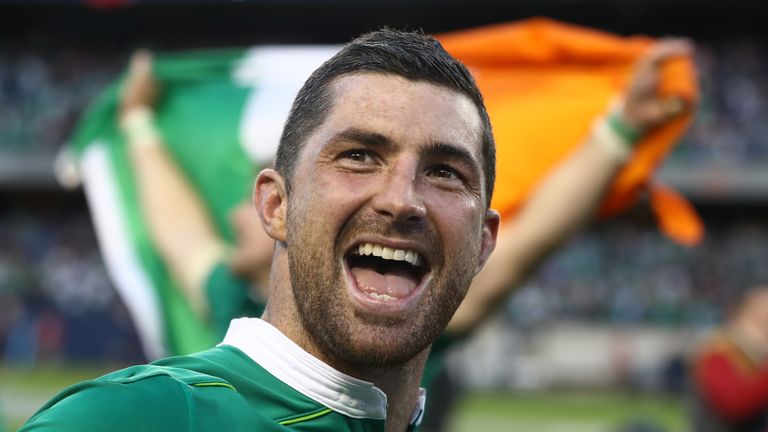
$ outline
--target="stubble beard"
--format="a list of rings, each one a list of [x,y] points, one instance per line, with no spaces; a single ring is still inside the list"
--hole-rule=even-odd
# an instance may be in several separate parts
[[[341,230],[332,249],[324,246],[313,234],[311,226],[302,222],[301,217],[292,222],[289,210],[289,226],[294,227],[287,238],[291,286],[303,327],[321,351],[350,364],[362,367],[383,367],[400,365],[408,361],[432,344],[448,323],[464,297],[474,274],[477,258],[476,248],[462,248],[451,261],[457,264],[446,269],[444,256],[433,263],[431,287],[424,292],[416,316],[403,318],[383,317],[354,310],[350,307],[340,258],[343,253],[340,249],[346,239],[354,238],[355,233],[359,231],[384,233],[397,231],[397,228],[387,227],[380,221],[350,219]],[[443,251],[437,236],[420,234],[416,238],[429,237],[426,243]]]

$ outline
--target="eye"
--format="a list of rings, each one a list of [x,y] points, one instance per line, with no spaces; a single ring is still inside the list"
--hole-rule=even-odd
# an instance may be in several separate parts
[[[347,170],[351,172],[368,172],[377,168],[380,165],[381,157],[376,153],[366,149],[355,148],[346,150],[340,151],[336,157],[335,161],[340,169]]]
[[[369,151],[358,149],[354,149],[352,150],[348,150],[344,152],[340,155],[340,158],[360,163],[367,163],[373,161],[373,157]]]
[[[459,181],[463,182],[464,178],[460,172],[456,169],[447,165],[440,164],[434,166],[429,170],[428,175],[442,180],[455,181]]]

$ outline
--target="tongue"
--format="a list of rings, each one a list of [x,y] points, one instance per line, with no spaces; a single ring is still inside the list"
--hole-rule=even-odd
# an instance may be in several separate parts
[[[405,298],[415,290],[418,283],[411,274],[403,270],[393,270],[387,271],[384,275],[372,269],[364,267],[354,267],[350,269],[357,282],[361,290],[366,293],[374,293],[380,295],[386,295],[396,298]]]

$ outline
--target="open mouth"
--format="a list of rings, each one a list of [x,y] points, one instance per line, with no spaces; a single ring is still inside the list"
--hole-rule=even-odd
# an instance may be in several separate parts
[[[349,271],[359,290],[367,300],[377,303],[398,303],[417,296],[430,271],[427,261],[423,256],[414,250],[398,249],[374,243],[363,243],[351,249],[347,254],[346,260]]]

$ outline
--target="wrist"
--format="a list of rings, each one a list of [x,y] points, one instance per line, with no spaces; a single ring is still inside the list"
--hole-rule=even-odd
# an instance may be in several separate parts
[[[122,113],[119,120],[119,128],[126,138],[130,145],[137,145],[141,146],[148,145],[157,145],[160,141],[160,133],[155,123],[153,110],[146,106],[137,106],[129,109]]]
[[[610,111],[606,118],[609,127],[627,143],[632,148],[640,141],[643,135],[643,130],[627,121],[624,117],[622,108],[617,108]]]
[[[592,139],[600,147],[620,162],[625,162],[631,157],[634,147],[624,136],[617,132],[615,128],[611,126],[609,116],[605,116],[597,119],[594,123],[592,129]]]

